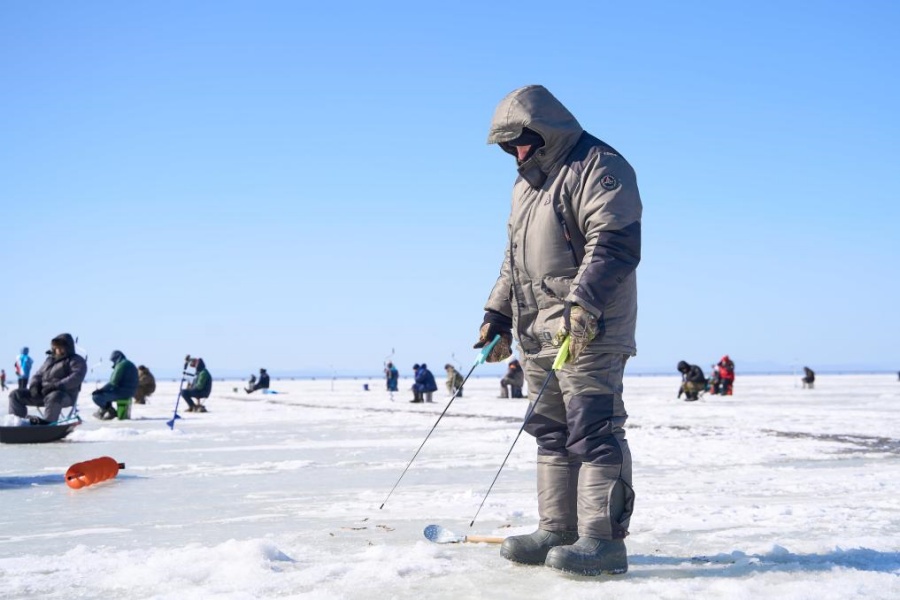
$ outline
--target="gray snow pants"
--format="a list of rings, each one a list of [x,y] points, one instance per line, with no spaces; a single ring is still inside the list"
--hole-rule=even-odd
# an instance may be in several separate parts
[[[15,390],[9,394],[9,414],[14,414],[21,418],[27,417],[27,406],[44,407],[43,419],[49,422],[56,422],[59,418],[63,407],[70,407],[74,406],[76,399],[64,390],[56,390],[41,397],[32,396],[29,390]]]
[[[632,461],[624,429],[627,416],[622,398],[624,369],[628,356],[621,354],[599,353],[588,347],[573,363],[569,363],[551,376],[525,428],[537,441],[539,466],[557,462],[559,467],[571,469],[571,477],[578,480],[577,487],[563,485],[564,478],[538,478],[538,487],[550,485],[554,489],[538,489],[538,495],[551,500],[538,504],[556,507],[550,515],[541,514],[541,528],[552,530],[565,530],[576,520],[575,515],[559,515],[559,511],[572,511],[563,507],[577,507],[577,527],[580,536],[604,539],[621,539],[627,535],[634,499],[632,484]],[[530,399],[533,404],[547,378],[554,360],[553,356],[526,357],[525,367]]]

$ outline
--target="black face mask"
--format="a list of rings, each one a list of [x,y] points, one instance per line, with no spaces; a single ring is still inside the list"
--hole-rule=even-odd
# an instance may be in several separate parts
[[[536,152],[545,145],[545,141],[541,135],[534,131],[528,128],[523,128],[521,134],[516,138],[508,142],[500,143],[502,149],[513,156],[517,159],[518,171],[520,175],[529,185],[535,189],[540,189],[548,178],[533,159]],[[531,146],[527,155],[520,160],[518,158],[517,146]]]

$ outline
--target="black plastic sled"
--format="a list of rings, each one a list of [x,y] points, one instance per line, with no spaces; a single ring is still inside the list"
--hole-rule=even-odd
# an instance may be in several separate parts
[[[74,421],[69,423],[54,425],[9,426],[0,426],[0,443],[13,444],[21,444],[44,443],[51,442],[63,439],[79,425],[81,421]]]

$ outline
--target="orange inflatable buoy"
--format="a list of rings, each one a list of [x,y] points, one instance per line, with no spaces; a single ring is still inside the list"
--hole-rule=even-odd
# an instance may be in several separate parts
[[[78,463],[70,466],[65,475],[66,484],[71,488],[78,489],[116,477],[119,470],[125,468],[125,465],[108,456],[102,457]]]

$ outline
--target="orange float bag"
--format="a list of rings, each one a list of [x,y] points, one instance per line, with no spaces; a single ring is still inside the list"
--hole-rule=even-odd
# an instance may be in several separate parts
[[[119,470],[125,468],[125,465],[108,456],[102,457],[83,462],[77,463],[69,467],[65,475],[66,484],[71,488],[78,489],[116,477]]]

